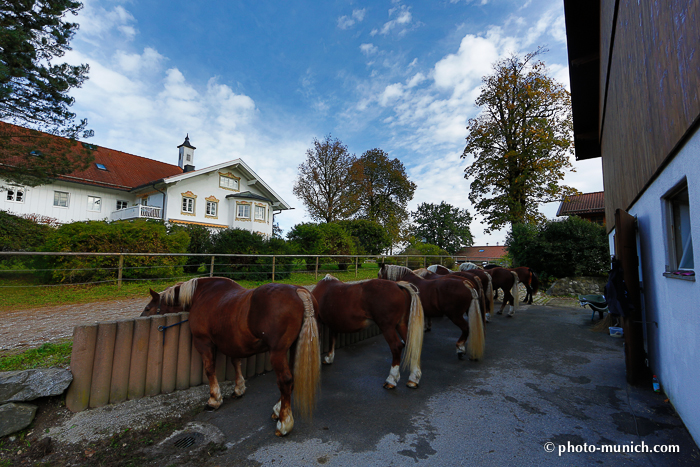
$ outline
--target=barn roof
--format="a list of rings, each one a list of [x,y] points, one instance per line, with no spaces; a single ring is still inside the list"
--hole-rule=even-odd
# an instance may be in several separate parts
[[[467,260],[482,261],[490,260],[500,258],[507,254],[505,246],[500,246],[479,246],[465,247],[455,254],[455,257],[465,257]]]
[[[83,142],[72,146],[71,151],[76,155],[85,148],[91,149],[94,160],[86,170],[73,172],[68,174],[59,176],[59,180],[85,184],[120,190],[129,191],[133,189],[183,172],[179,166],[165,163],[151,159]],[[0,132],[6,134],[22,134],[24,129],[4,122],[0,122]],[[66,142],[68,139],[46,133],[42,133],[45,137]],[[22,138],[13,138],[13,142],[22,142]],[[11,166],[13,161],[11,157],[7,164]],[[30,157],[27,153],[26,157]]]
[[[584,214],[599,213],[603,214],[605,212],[604,195],[604,191],[599,192],[585,193],[577,196],[573,196],[561,202],[556,216],[567,216]]]

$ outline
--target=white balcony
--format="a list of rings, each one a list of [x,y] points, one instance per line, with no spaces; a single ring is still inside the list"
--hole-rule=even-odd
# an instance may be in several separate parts
[[[110,216],[111,220],[122,220],[138,218],[155,219],[162,219],[162,208],[153,206],[139,205],[134,206],[112,212]]]

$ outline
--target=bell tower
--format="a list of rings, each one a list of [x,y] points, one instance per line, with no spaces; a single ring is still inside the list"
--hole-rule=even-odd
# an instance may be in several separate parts
[[[187,133],[185,140],[182,144],[178,146],[179,151],[178,166],[183,169],[184,172],[187,172],[195,170],[194,161],[194,151],[196,148],[192,146],[189,140],[189,136]]]

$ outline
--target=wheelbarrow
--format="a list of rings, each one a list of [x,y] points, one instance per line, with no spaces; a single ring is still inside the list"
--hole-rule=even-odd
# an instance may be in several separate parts
[[[591,307],[592,313],[591,320],[593,320],[597,311],[600,319],[604,319],[604,314],[609,311],[604,295],[588,294],[590,295],[578,295],[580,306],[585,308],[587,306]]]

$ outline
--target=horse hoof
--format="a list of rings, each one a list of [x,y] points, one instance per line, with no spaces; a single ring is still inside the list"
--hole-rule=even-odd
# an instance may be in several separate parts
[[[278,429],[276,429],[275,434],[276,436],[281,437],[286,436]]]
[[[478,358],[474,358],[470,357],[469,360],[472,361],[479,361],[479,360]]]
[[[236,394],[234,391],[234,395],[236,399],[238,399],[242,398],[245,394],[245,392],[244,392],[240,394]]]
[[[383,387],[386,389],[395,389],[396,386],[388,383],[384,383]]]
[[[218,407],[215,407],[208,404],[205,405],[205,410],[209,412],[212,412],[218,409]]]
[[[459,360],[463,360],[464,358],[464,353],[457,353],[458,358]]]
[[[273,421],[277,421],[279,420],[279,416],[275,413],[273,412],[271,416],[271,418]]]
[[[406,384],[406,385],[408,388],[417,389],[419,387],[418,383],[416,383],[412,381],[408,381]]]
[[[500,311],[495,314],[501,315],[504,313],[501,311]]]
[[[511,318],[515,315],[508,314],[507,317],[510,318]]]
[[[333,364],[331,362],[327,362],[324,360],[322,360],[322,364],[325,365],[329,365]]]

